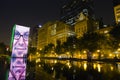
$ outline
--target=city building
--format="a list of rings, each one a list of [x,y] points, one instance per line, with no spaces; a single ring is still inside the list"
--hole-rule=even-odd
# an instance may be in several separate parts
[[[82,13],[90,18],[94,19],[94,7],[93,0],[67,0],[63,3],[65,4],[62,6],[61,12],[61,16],[60,20],[66,23],[67,24],[72,25],[70,26],[74,26],[76,24],[76,20],[79,18],[79,14],[82,12],[84,12]]]
[[[45,46],[48,44],[47,39],[47,33],[48,35],[47,29],[50,24],[51,26],[51,23],[47,22],[49,23],[44,24],[43,26],[38,29],[38,38],[37,45],[37,49],[40,50]]]
[[[109,31],[110,32],[113,28],[113,26],[107,26],[101,29],[96,30],[95,32],[100,33],[98,34],[103,34],[108,37],[110,37]]]
[[[57,41],[58,40],[62,43],[66,41],[68,39],[66,38],[72,35],[75,35],[75,33],[70,26],[64,23],[59,21],[54,21],[56,22],[49,22],[45,24],[40,28],[39,27],[38,34],[38,42],[37,49],[41,50],[43,47],[51,43],[55,45],[56,47]]]
[[[85,34],[87,32],[92,32],[98,29],[96,28],[99,28],[99,22],[92,19],[88,19],[90,18],[82,13],[84,12],[81,12],[79,18],[78,18],[76,23],[74,27],[76,35],[77,35],[77,38],[79,38],[83,36],[83,34]]]
[[[38,30],[39,26],[36,26],[32,28],[31,31],[30,35],[30,39],[29,42],[30,40],[29,45],[30,47],[37,48],[37,44],[38,36]]]
[[[115,20],[116,24],[119,24],[120,22],[120,0],[113,0],[113,4],[114,10]]]
[[[45,46],[51,43],[55,45],[56,47],[57,43],[57,39],[58,40],[62,43],[66,41],[68,36],[75,35],[78,37],[76,38],[82,37],[84,33],[88,32],[92,32],[98,29],[101,29],[99,28],[103,26],[102,21],[101,23],[99,22],[103,20],[101,19],[102,20],[97,20],[95,19],[94,8],[93,0],[66,0],[63,5],[61,11],[61,17],[60,21],[48,22],[42,26],[42,27],[38,29],[38,34],[37,49],[41,50]]]

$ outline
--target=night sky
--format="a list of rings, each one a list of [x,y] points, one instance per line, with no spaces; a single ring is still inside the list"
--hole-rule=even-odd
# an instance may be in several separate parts
[[[12,31],[12,27],[16,24],[30,27],[33,27],[37,25],[42,25],[48,21],[50,21],[59,20],[60,14],[61,1],[62,2],[65,0],[1,0],[0,3],[0,42],[3,42],[8,45],[10,44],[10,40]],[[95,13],[97,17],[103,17],[103,20],[105,24],[111,24],[113,22],[114,18],[113,13],[112,0],[94,0],[95,2]]]

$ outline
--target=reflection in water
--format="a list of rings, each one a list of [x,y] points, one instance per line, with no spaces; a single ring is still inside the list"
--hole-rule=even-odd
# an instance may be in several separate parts
[[[99,73],[101,70],[101,65],[99,63],[97,66],[98,70]]]
[[[28,62],[27,67],[27,73],[26,80],[120,80],[120,64],[119,62],[115,63],[96,62],[79,61],[63,60],[51,60],[43,59],[38,61],[41,61],[39,62],[34,61],[32,62]],[[1,80],[5,80],[5,76],[6,77],[7,73],[7,69],[10,69],[9,68],[9,67],[7,68],[7,64],[5,61],[1,61],[0,68],[0,78]],[[6,74],[6,75],[3,75],[5,74]],[[2,75],[4,76],[1,76]]]
[[[85,71],[86,71],[87,67],[87,62],[85,62],[83,66]]]
[[[56,60],[58,61],[54,60],[56,61],[52,60],[42,60],[42,62],[45,65],[43,66],[41,66],[46,72],[53,75],[52,76],[52,77],[57,79],[64,80],[120,80],[120,63],[112,63],[98,62],[94,62],[80,61],[82,62],[78,61],[62,60]]]

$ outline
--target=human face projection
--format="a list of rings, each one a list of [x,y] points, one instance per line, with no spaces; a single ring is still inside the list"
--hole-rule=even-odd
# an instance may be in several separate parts
[[[16,25],[14,33],[14,38],[12,51],[11,60],[10,68],[8,80],[25,80],[26,66],[27,53],[28,49],[28,44],[29,32],[29,28],[27,27]]]
[[[12,53],[14,54],[15,52],[16,56],[21,57],[25,56],[27,52],[28,47],[27,49],[28,45],[28,40],[29,36],[28,38],[29,34],[29,28],[18,26],[16,26],[16,29],[14,35],[13,49],[12,51],[14,51]],[[17,53],[17,54],[16,55],[16,53]]]
[[[24,57],[24,59],[22,58],[12,58],[11,61],[10,69],[9,74],[9,79],[7,80],[25,80],[26,66],[26,62]]]

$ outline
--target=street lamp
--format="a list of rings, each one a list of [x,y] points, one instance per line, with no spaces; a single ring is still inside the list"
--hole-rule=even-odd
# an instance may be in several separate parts
[[[98,54],[100,51],[101,50],[97,50]]]
[[[87,53],[86,49],[85,51],[84,49],[83,53]]]
[[[97,51],[98,55],[99,53],[98,59],[101,59],[101,53],[99,49]]]

